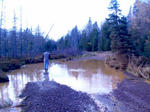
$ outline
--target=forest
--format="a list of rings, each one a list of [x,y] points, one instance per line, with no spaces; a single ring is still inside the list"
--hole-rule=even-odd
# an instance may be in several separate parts
[[[92,24],[92,21],[89,17],[89,20],[85,28],[81,31],[79,31],[77,27],[75,27],[65,36],[58,40],[57,44],[57,48],[60,49],[74,48],[87,51],[113,51],[122,53],[126,53],[130,55],[133,54],[139,56],[144,56],[149,57],[150,55],[150,16],[148,12],[150,8],[150,1],[147,3],[143,2],[139,0],[136,0],[133,7],[131,7],[128,15],[124,17],[121,13],[118,2],[115,1],[117,0],[112,0],[112,2],[110,6],[109,7],[110,12],[111,12],[102,25],[102,26],[98,27],[98,26],[97,22],[96,22]]]
[[[76,26],[64,36],[59,39],[60,40],[55,41],[51,39],[47,36],[45,37],[41,31],[39,26],[34,30],[31,28],[22,29],[22,23],[20,24],[20,28],[17,28],[17,21],[15,11],[14,13],[13,22],[13,26],[11,30],[3,28],[5,18],[3,16],[4,11],[1,11],[0,24],[0,57],[7,58],[17,58],[29,56],[36,56],[47,50],[51,52],[54,51],[75,50],[80,51],[111,51],[131,55],[150,57],[150,16],[149,12],[150,6],[150,1],[146,2],[143,2],[139,0],[136,0],[133,6],[131,6],[130,10],[127,16],[122,15],[121,11],[119,7],[119,3],[115,0],[112,0],[109,6],[109,15],[100,27],[98,22],[92,22],[90,17],[86,26],[81,30]]]

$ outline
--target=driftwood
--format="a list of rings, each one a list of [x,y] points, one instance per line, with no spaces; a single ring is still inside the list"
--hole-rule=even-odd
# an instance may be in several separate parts
[[[146,58],[142,57],[139,57],[133,56],[131,57],[130,57],[127,69],[128,72],[132,72],[137,76],[138,76],[142,77],[146,79],[150,79],[150,66],[149,68],[150,64],[149,66],[147,63],[148,60]]]

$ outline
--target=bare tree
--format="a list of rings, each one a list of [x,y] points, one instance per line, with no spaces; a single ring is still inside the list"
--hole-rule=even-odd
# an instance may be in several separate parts
[[[2,0],[1,3],[2,1],[1,5],[1,9],[0,22],[0,58],[2,55],[2,31],[3,19],[3,10],[4,6],[3,5],[4,1]]]
[[[20,56],[24,55],[22,54],[23,48],[23,42],[22,29],[22,7],[20,7],[20,30],[19,34],[20,42]]]
[[[13,28],[11,32],[11,42],[12,44],[11,49],[12,53],[11,54],[13,58],[16,58],[17,56],[17,42],[16,44],[17,40],[16,28],[17,30],[16,25],[17,17],[16,16],[15,9],[14,11],[13,23],[13,25],[14,23]]]

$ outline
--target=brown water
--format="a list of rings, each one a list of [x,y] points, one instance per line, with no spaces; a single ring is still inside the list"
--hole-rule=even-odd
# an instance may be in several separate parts
[[[122,72],[118,71],[117,71],[106,66],[103,61],[97,60],[84,60],[82,61],[76,61],[61,63],[56,62],[52,62],[50,63],[49,72],[49,80],[53,80],[59,83],[67,85],[76,90],[85,92],[89,93],[93,93],[106,94],[110,92],[114,89],[115,89],[117,84],[122,81],[125,77],[125,76]],[[21,92],[27,83],[27,82],[42,81],[44,80],[44,75],[43,64],[41,63],[39,64],[35,64],[27,65],[21,68],[22,69],[15,70],[9,73],[8,74],[10,81],[11,82],[7,83],[0,84],[0,99],[4,100],[8,98],[9,98],[13,101],[16,102],[20,101],[18,97]]]

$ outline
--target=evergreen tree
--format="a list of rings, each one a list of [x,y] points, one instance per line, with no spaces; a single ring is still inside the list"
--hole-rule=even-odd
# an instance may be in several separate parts
[[[76,25],[71,31],[70,36],[69,34],[70,38],[68,38],[70,41],[69,45],[70,44],[71,45],[67,47],[69,47],[77,49],[79,45],[80,35],[80,31],[79,33],[78,29]],[[72,45],[72,43],[73,43],[73,44]]]
[[[15,11],[14,10],[13,24],[14,24],[13,27],[12,31],[10,32],[11,36],[11,46],[12,44],[11,49],[11,56],[14,58],[16,58],[18,53],[17,49],[18,51],[17,46],[17,30],[16,23],[17,25],[16,21],[17,23],[17,19]]]
[[[88,48],[88,41],[86,36],[86,32],[84,31],[83,30],[79,44],[79,49],[82,50],[86,51]]]
[[[98,48],[99,51],[107,51],[111,50],[111,45],[110,32],[111,34],[110,30],[110,26],[108,22],[109,21],[105,21],[103,25],[101,27],[101,35],[99,39]]]
[[[90,17],[87,25],[86,26],[85,30],[88,38],[89,38],[89,36],[93,28],[91,17]]]
[[[98,49],[98,31],[95,29],[94,28],[91,34],[91,41],[92,47],[92,51],[97,51]]]
[[[119,9],[119,5],[117,1],[118,0],[111,0],[109,10],[110,8],[111,14],[109,14],[109,19],[108,17],[107,21],[109,24],[110,38],[112,39],[111,43],[111,47],[112,51],[113,51],[123,54],[131,54],[133,50],[133,47],[132,42],[128,33],[128,25],[126,17],[122,16],[121,18],[121,10]]]
[[[91,41],[92,47],[92,51],[98,51],[98,41],[99,33],[99,29],[96,21],[93,25],[93,29],[91,33]]]
[[[146,57],[150,57],[150,33],[147,37],[146,41],[145,39],[144,50],[144,54]]]
[[[0,58],[2,55],[2,37],[3,39],[2,35],[2,31],[3,19],[3,10],[4,6],[3,2],[5,1],[2,0],[0,3],[1,3],[1,7],[2,9],[0,13]]]
[[[129,32],[132,38],[135,49],[135,54],[138,55],[144,55],[144,43],[146,42],[145,40],[147,36],[148,31],[149,33],[150,25],[150,16],[149,12],[150,8],[150,1],[144,2],[140,0],[136,0],[132,9],[129,14],[129,18],[130,17],[128,21],[130,22],[129,27]]]
[[[120,39],[119,34],[119,29],[120,31],[119,27],[120,15],[121,13],[120,12],[119,5],[117,1],[118,0],[111,0],[109,9],[111,13],[110,15],[109,13],[109,18],[107,20],[110,26],[110,32],[111,30],[110,37],[112,40],[111,45],[111,49],[114,51],[118,51],[119,49],[119,37]]]
[[[130,37],[128,33],[128,30],[127,25],[128,27],[127,23],[128,25],[126,17],[121,17],[120,21],[119,22],[119,30],[120,28],[119,33],[119,37],[118,40],[119,38],[118,42],[119,40],[118,44],[119,42],[118,50],[121,52],[119,53],[124,53],[129,54],[133,53],[133,48],[132,39],[131,41]]]

